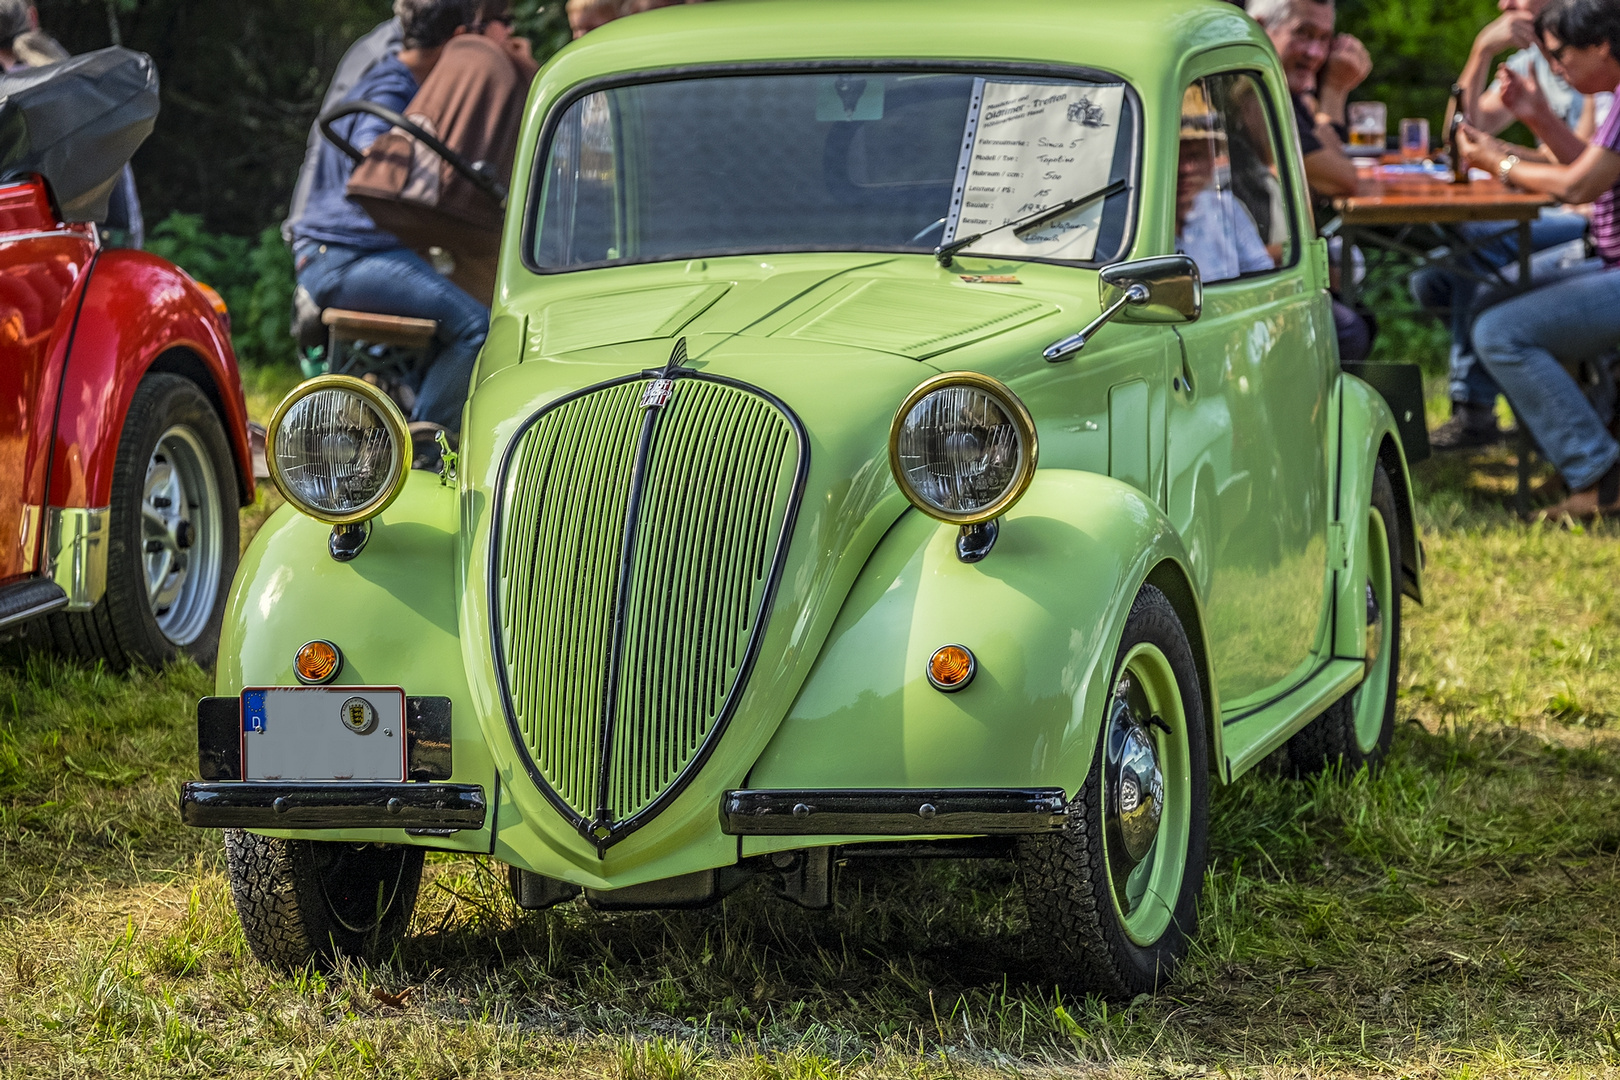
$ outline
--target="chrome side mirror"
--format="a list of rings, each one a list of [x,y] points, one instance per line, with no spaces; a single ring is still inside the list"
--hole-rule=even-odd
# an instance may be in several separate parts
[[[1167,324],[1195,321],[1202,312],[1202,283],[1196,264],[1186,255],[1170,255],[1115,264],[1099,271],[1099,294],[1103,309],[1099,316],[1079,332],[1054,343],[1042,352],[1048,362],[1062,361],[1078,353],[1099,329],[1118,315],[1129,322]]]

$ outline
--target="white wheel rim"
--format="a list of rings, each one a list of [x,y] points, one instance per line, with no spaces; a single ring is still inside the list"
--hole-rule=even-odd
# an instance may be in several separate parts
[[[216,604],[222,560],[223,526],[219,485],[211,459],[197,434],[188,426],[176,425],[166,430],[158,440],[149,459],[141,501],[141,550],[139,555],[150,610],[161,632],[174,646],[185,646],[196,640],[207,627]]]

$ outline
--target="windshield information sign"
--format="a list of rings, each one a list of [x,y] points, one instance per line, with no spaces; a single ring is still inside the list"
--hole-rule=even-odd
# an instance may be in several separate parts
[[[1106,186],[1112,166],[1124,99],[1124,85],[1007,82],[979,79],[976,83],[964,133],[963,150],[942,243],[991,230]],[[1099,199],[1027,231],[1014,229],[988,234],[970,249],[979,254],[1085,262],[1093,258],[1105,203]]]

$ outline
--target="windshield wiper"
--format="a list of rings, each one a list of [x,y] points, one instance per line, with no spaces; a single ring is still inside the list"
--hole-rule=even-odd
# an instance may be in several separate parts
[[[1016,219],[936,248],[934,254],[940,266],[945,269],[951,266],[955,255],[990,234],[1011,227],[1016,234],[1027,233],[1088,204],[1124,192],[1128,187],[1128,181],[1121,179],[1088,194],[1037,211],[1020,219]]]

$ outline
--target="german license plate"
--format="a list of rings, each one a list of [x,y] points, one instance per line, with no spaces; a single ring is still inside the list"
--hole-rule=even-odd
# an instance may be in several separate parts
[[[406,773],[406,741],[404,727],[404,693],[400,688],[346,686],[249,688],[241,696],[243,775],[246,780],[331,781],[402,781]]]

